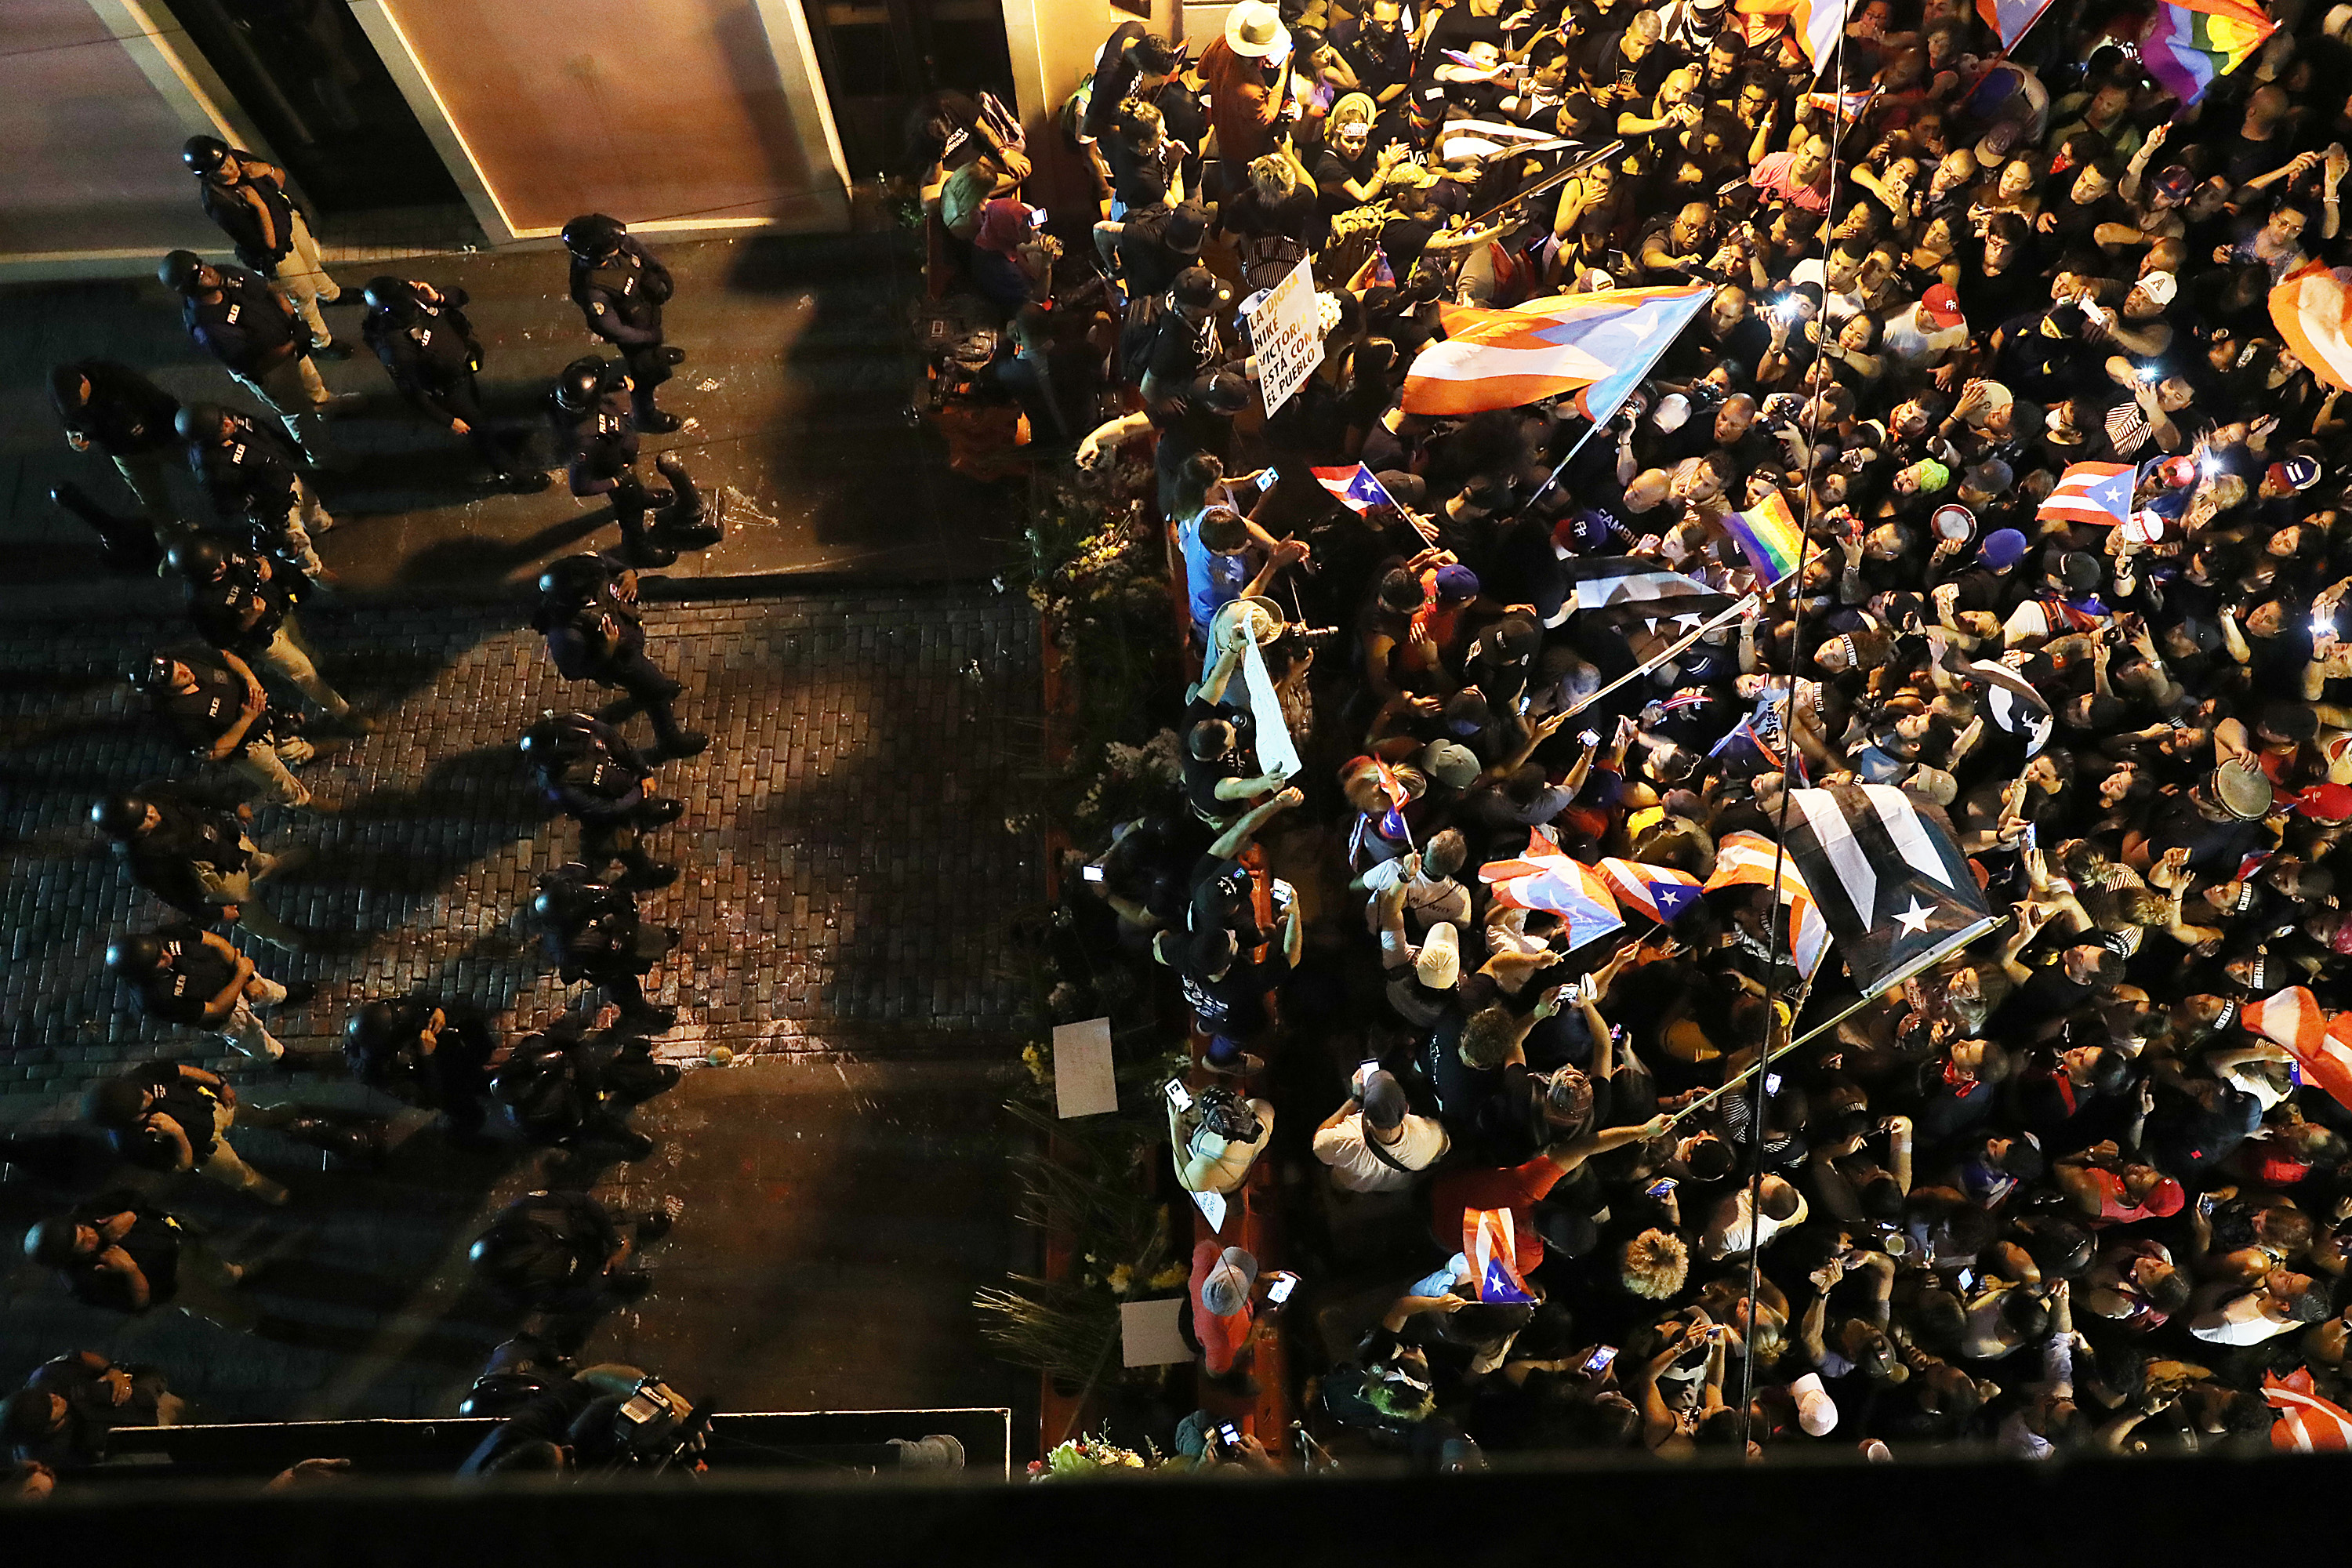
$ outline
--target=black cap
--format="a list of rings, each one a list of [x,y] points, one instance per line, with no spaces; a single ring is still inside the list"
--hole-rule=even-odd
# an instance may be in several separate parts
[[[1232,302],[1234,295],[1230,288],[1204,267],[1195,266],[1184,269],[1175,280],[1171,293],[1178,304],[1194,308],[1209,308],[1222,310]]]
[[[1194,395],[1213,413],[1234,414],[1248,406],[1251,399],[1249,383],[1243,377],[1228,371],[1218,371],[1200,378],[1194,384]]]
[[[217,171],[226,160],[231,150],[226,143],[215,137],[202,134],[189,137],[184,143],[181,154],[184,163],[189,171],[200,176],[208,176]]]
[[[1183,255],[1197,255],[1202,243],[1207,224],[1207,213],[1198,203],[1188,201],[1174,206],[1162,229],[1162,240],[1172,249]]]
[[[574,256],[585,260],[596,259],[614,251],[621,236],[626,232],[625,224],[606,215],[593,213],[574,217],[562,227],[562,236],[564,245]]]
[[[1402,1124],[1409,1110],[1409,1102],[1402,1088],[1391,1073],[1377,1069],[1366,1076],[1361,1091],[1361,1106],[1364,1121],[1370,1127],[1384,1131],[1395,1130]]]
[[[163,284],[179,293],[187,293],[194,287],[197,273],[204,264],[201,258],[194,252],[184,249],[175,249],[166,254],[159,267],[157,276]]]
[[[2096,587],[2101,580],[2102,569],[2096,557],[2082,552],[2067,552],[2059,559],[2057,574],[2065,587],[2076,592],[2086,592]]]

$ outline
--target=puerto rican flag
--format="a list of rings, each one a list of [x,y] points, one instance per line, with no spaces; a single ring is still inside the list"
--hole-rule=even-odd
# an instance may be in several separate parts
[[[1477,1209],[1464,1212],[1464,1254],[1477,1298],[1482,1302],[1520,1304],[1532,1303],[1537,1299],[1523,1277],[1517,1261],[1515,1225],[1509,1209]]]
[[[1680,870],[1614,857],[1602,858],[1598,865],[1601,874],[1619,899],[1658,924],[1668,924],[1697,901],[1703,889],[1699,879]]]
[[[2284,1379],[2265,1372],[2262,1390],[2264,1399],[2281,1414],[2270,1431],[2273,1448],[2300,1452],[2352,1450],[2352,1414],[2316,1394],[2309,1371],[2299,1367]]]
[[[1313,468],[1308,470],[1321,487],[1349,510],[1360,515],[1379,507],[1395,508],[1396,503],[1374,474],[1360,462],[1351,468]]]
[[[2021,37],[2037,23],[2048,9],[2051,0],[1977,0],[1977,12],[1998,36],[2004,52],[2013,49]]]
[[[2131,516],[2136,468],[2128,463],[2083,462],[2069,466],[2037,510],[2037,518],[2105,526],[2123,523]]]
[[[1624,923],[1607,880],[1597,871],[1570,858],[1538,829],[1530,829],[1528,846],[1523,856],[1482,865],[1479,878],[1492,886],[1494,900],[1504,906],[1552,912],[1560,916],[1567,927],[1572,948],[1622,929]]]
[[[2324,1013],[2310,989],[2295,985],[2242,1008],[2240,1026],[2286,1047],[2301,1069],[2305,1081],[2317,1086],[2343,1104],[2352,1108],[2352,1015]]]
[[[1788,910],[1790,957],[1801,975],[1810,979],[1822,963],[1831,942],[1829,929],[1793,858],[1781,855],[1773,842],[1756,833],[1743,830],[1727,834],[1718,845],[1715,868],[1704,886],[1709,891],[1739,885],[1776,887],[1778,901]]]

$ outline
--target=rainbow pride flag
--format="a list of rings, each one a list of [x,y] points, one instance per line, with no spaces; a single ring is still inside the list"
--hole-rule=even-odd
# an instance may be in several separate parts
[[[1744,512],[1732,512],[1725,518],[1725,526],[1766,584],[1776,584],[1797,571],[1803,551],[1803,536],[1784,497],[1775,490],[1759,505]]]
[[[2184,110],[2197,101],[2213,81],[2242,66],[2260,47],[2277,26],[2260,6],[2248,0],[2167,0],[2158,5],[2141,43],[2142,63],[2158,85],[2177,98]]]

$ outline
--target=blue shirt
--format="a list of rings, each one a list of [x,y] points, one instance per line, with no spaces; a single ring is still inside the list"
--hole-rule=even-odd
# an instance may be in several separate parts
[[[1205,637],[1211,620],[1220,607],[1238,597],[1253,574],[1246,552],[1227,555],[1210,551],[1200,538],[1201,515],[1197,513],[1179,526],[1179,539],[1186,567],[1189,603],[1195,627]]]

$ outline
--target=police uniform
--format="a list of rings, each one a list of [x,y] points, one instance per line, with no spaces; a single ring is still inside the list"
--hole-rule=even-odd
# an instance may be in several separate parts
[[[655,548],[646,517],[654,500],[633,469],[640,447],[633,398],[615,385],[605,387],[585,411],[573,412],[556,401],[550,407],[559,451],[565,456],[569,489],[575,497],[609,495],[627,553],[637,555]]]
[[[250,839],[236,814],[190,800],[172,783],[158,780],[139,785],[132,795],[156,813],[158,822],[116,841],[115,848],[138,885],[172,905],[193,922],[212,922],[225,904],[240,908],[240,922],[257,935],[281,946],[299,946],[299,937],[255,900],[252,882],[277,868],[278,858],[260,851]]]
[[[477,1133],[487,1120],[491,1084],[490,1065],[499,1044],[484,1014],[467,1003],[418,994],[387,1004],[393,1016],[387,1032],[346,1043],[346,1057],[358,1080],[415,1108],[440,1111],[459,1134]],[[432,1013],[437,1009],[445,1016],[431,1053],[421,1049],[421,1036]]]
[[[342,289],[327,273],[306,218],[274,176],[252,172],[268,162],[239,148],[227,153],[239,165],[239,178],[226,183],[215,174],[200,179],[200,196],[205,211],[230,239],[241,264],[255,273],[274,279],[294,302],[301,317],[322,346],[331,340],[319,306],[340,300]],[[262,212],[266,210],[274,244],[266,242]]]
[[[217,742],[241,721],[247,688],[242,677],[221,663],[211,650],[174,649],[166,656],[190,669],[195,689],[182,694],[159,686],[150,689],[151,706],[194,757],[209,760]],[[289,773],[289,764],[308,762],[314,753],[309,742],[290,731],[280,735],[276,715],[266,706],[246,731],[244,741],[226,760],[231,769],[259,788],[270,803],[298,808],[310,803],[310,792]]]
[[[362,325],[362,335],[399,390],[421,412],[444,426],[464,422],[467,439],[501,483],[529,482],[528,465],[494,433],[480,404],[476,376],[483,362],[482,349],[462,308],[469,299],[463,289],[436,289],[430,302],[416,294],[415,284],[402,283],[400,299],[387,308],[371,309]]]
[[[184,298],[183,320],[194,341],[219,360],[242,384],[278,414],[299,449],[314,462],[323,445],[325,413],[331,399],[310,357],[312,331],[287,310],[267,279],[240,267],[219,267],[219,298],[208,303],[192,293]]]
[[[655,667],[645,653],[643,626],[636,607],[618,598],[609,577],[592,595],[565,604],[543,604],[538,625],[546,637],[550,656],[566,679],[586,679],[624,690],[647,711],[659,749],[688,755],[701,749],[700,739],[679,729],[670,705],[683,689]]]
[[[247,552],[227,551],[226,568],[217,579],[188,582],[186,607],[197,630],[213,647],[234,652],[252,665],[284,679],[334,719],[346,719],[352,713],[350,703],[328,684],[293,636],[295,595],[287,574],[271,568],[265,576],[266,561]]]
[[[654,1062],[647,1041],[634,1036],[624,1040],[619,1050],[604,1054],[589,1046],[576,1022],[566,1018],[518,1041],[498,1069],[492,1091],[518,1131],[534,1144],[574,1150],[592,1145],[617,1144],[629,1159],[650,1152],[652,1142],[627,1126],[627,1108],[671,1088],[681,1076],[677,1068]]]
[[[542,892],[533,904],[543,948],[563,982],[585,981],[604,987],[619,1005],[625,1021],[656,1021],[666,1027],[675,1015],[648,1003],[641,978],[676,946],[676,932],[644,923],[631,893],[616,887],[586,881],[583,868],[574,867],[541,878]]]
[[[229,1016],[216,1026],[205,1019],[206,1005],[226,987],[235,972],[236,959],[205,942],[195,927],[181,924],[163,928],[153,933],[163,946],[163,964],[135,981],[135,994],[142,1013],[189,1027],[216,1029],[224,1042],[241,1054],[264,1061],[282,1057],[286,1048],[263,1026],[254,1008],[285,1002],[288,989],[256,973],[247,980]]]
[[[57,407],[70,443],[81,450],[94,444],[112,461],[152,523],[167,524],[175,517],[164,475],[177,449],[174,423],[180,405],[177,400],[134,370],[110,361],[83,360],[63,368],[89,383],[89,395],[79,408]]]
[[[643,847],[643,832],[677,819],[680,805],[654,794],[649,785],[652,769],[613,726],[589,715],[573,712],[534,726],[531,753],[541,788],[548,803],[582,825],[583,860],[593,876],[616,862],[626,868],[621,886],[661,885],[675,878],[677,868],[656,863]]]
[[[670,378],[674,353],[665,347],[661,310],[675,289],[670,273],[633,237],[622,234],[614,252],[592,263],[572,257],[569,289],[590,331],[619,349],[634,384],[630,401],[638,424],[649,429],[664,422],[655,405],[655,388]]]
[[[278,558],[315,579],[327,572],[316,552],[313,536],[329,531],[334,522],[297,469],[297,456],[281,437],[258,426],[249,416],[227,410],[226,437],[191,439],[186,452],[190,469],[222,516],[245,518],[254,551]]]

